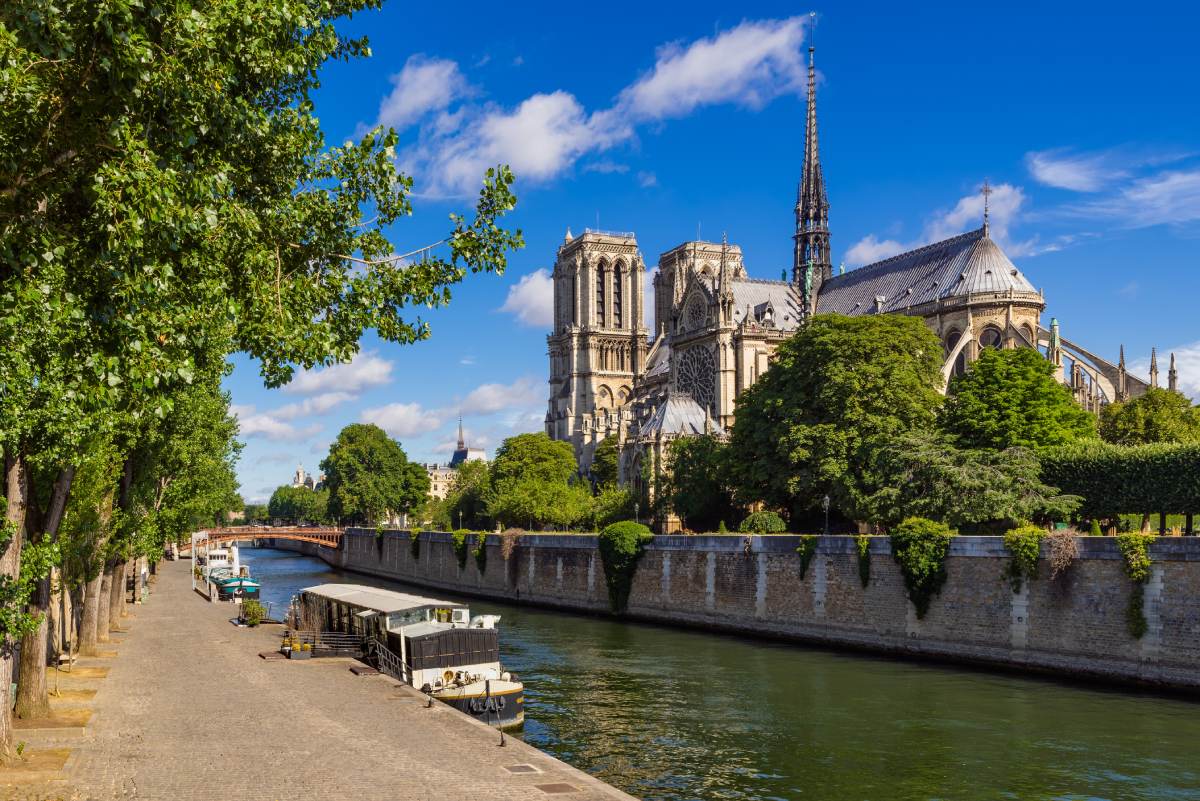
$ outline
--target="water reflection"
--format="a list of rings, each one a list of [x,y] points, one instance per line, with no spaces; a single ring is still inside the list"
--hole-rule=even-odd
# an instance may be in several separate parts
[[[823,799],[1200,799],[1200,706],[1182,700],[1094,690],[1008,676],[891,661],[717,635],[632,624],[472,600],[472,612],[501,614],[503,663],[526,681],[527,715],[523,739],[647,801]],[[332,570],[319,560],[278,551],[247,549],[242,553],[263,585],[263,597],[281,609],[298,589],[329,580],[411,589],[395,583]]]

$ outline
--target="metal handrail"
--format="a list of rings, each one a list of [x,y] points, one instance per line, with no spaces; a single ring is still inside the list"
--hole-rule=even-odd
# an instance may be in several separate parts
[[[283,637],[287,639],[298,640],[315,648],[324,647],[340,650],[352,648],[362,650],[365,644],[363,635],[341,632],[285,629]]]
[[[367,641],[371,657],[375,661],[377,669],[407,684],[411,684],[412,668],[378,639],[373,638]]]

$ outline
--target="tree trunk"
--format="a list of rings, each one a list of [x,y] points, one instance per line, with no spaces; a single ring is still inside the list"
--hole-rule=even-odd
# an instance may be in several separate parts
[[[39,622],[36,628],[22,639],[20,658],[20,680],[16,702],[16,716],[23,719],[49,717],[50,711],[46,680],[46,670],[50,635],[49,624],[52,596],[52,571],[37,582],[27,609],[28,614],[39,616]],[[31,542],[55,541],[64,514],[76,468],[68,466],[62,469],[54,483],[45,515],[33,515],[41,530],[31,532]]]
[[[113,563],[110,567],[110,590],[108,616],[108,625],[111,632],[120,628],[122,614],[124,610],[126,566],[124,559]]]
[[[7,504],[4,515],[4,522],[11,536],[0,555],[0,577],[15,581],[18,577],[25,515],[28,499],[28,478],[24,455],[5,453],[4,466],[5,491]],[[14,700],[10,691],[13,673],[13,654],[15,643],[5,634],[0,642],[0,761],[7,762],[13,756],[14,737],[12,712]]]
[[[78,638],[80,654],[88,656],[96,656],[99,628],[103,575],[103,571],[98,571],[96,575],[85,584],[84,592],[83,611]]]
[[[1194,536],[1194,513],[1188,513],[1186,516],[1186,520],[1185,524],[1186,528],[1186,535],[1190,536]]]
[[[97,608],[97,619],[96,623],[97,641],[105,643],[109,642],[109,613],[111,590],[110,591],[111,573],[106,567],[101,569],[101,582],[96,604]]]

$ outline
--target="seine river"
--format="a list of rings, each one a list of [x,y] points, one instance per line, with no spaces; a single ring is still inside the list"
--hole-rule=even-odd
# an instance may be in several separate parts
[[[1033,679],[886,660],[733,637],[627,623],[471,600],[472,613],[500,613],[502,661],[526,683],[527,719],[522,737],[528,742],[646,801],[815,799],[1200,799],[1200,704],[1152,695],[1099,690]],[[337,581],[398,588],[446,598],[447,594],[337,571],[317,559],[273,550],[243,549],[243,558],[263,585],[263,598],[280,610],[301,587]]]

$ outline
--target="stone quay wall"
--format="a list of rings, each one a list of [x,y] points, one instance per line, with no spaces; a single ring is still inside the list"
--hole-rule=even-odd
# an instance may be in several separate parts
[[[917,619],[886,537],[871,538],[870,585],[862,587],[854,537],[820,537],[805,577],[800,576],[799,536],[718,536],[656,536],[638,564],[626,614],[629,618],[897,655],[982,664],[997,667],[1200,691],[1200,538],[1159,538],[1151,547],[1151,576],[1144,588],[1145,635],[1139,639],[1129,634],[1126,617],[1132,587],[1114,538],[1082,537],[1079,557],[1066,572],[1051,580],[1045,545],[1037,577],[1015,594],[1006,573],[1012,558],[999,537],[956,537],[947,562],[948,580],[923,620]],[[488,535],[484,570],[470,553],[460,569],[449,533],[423,532],[415,559],[408,532],[349,529],[337,549],[280,540],[276,546],[315,555],[337,567],[457,594],[597,614],[610,614],[604,572],[595,535],[526,534],[505,561],[498,535]]]

